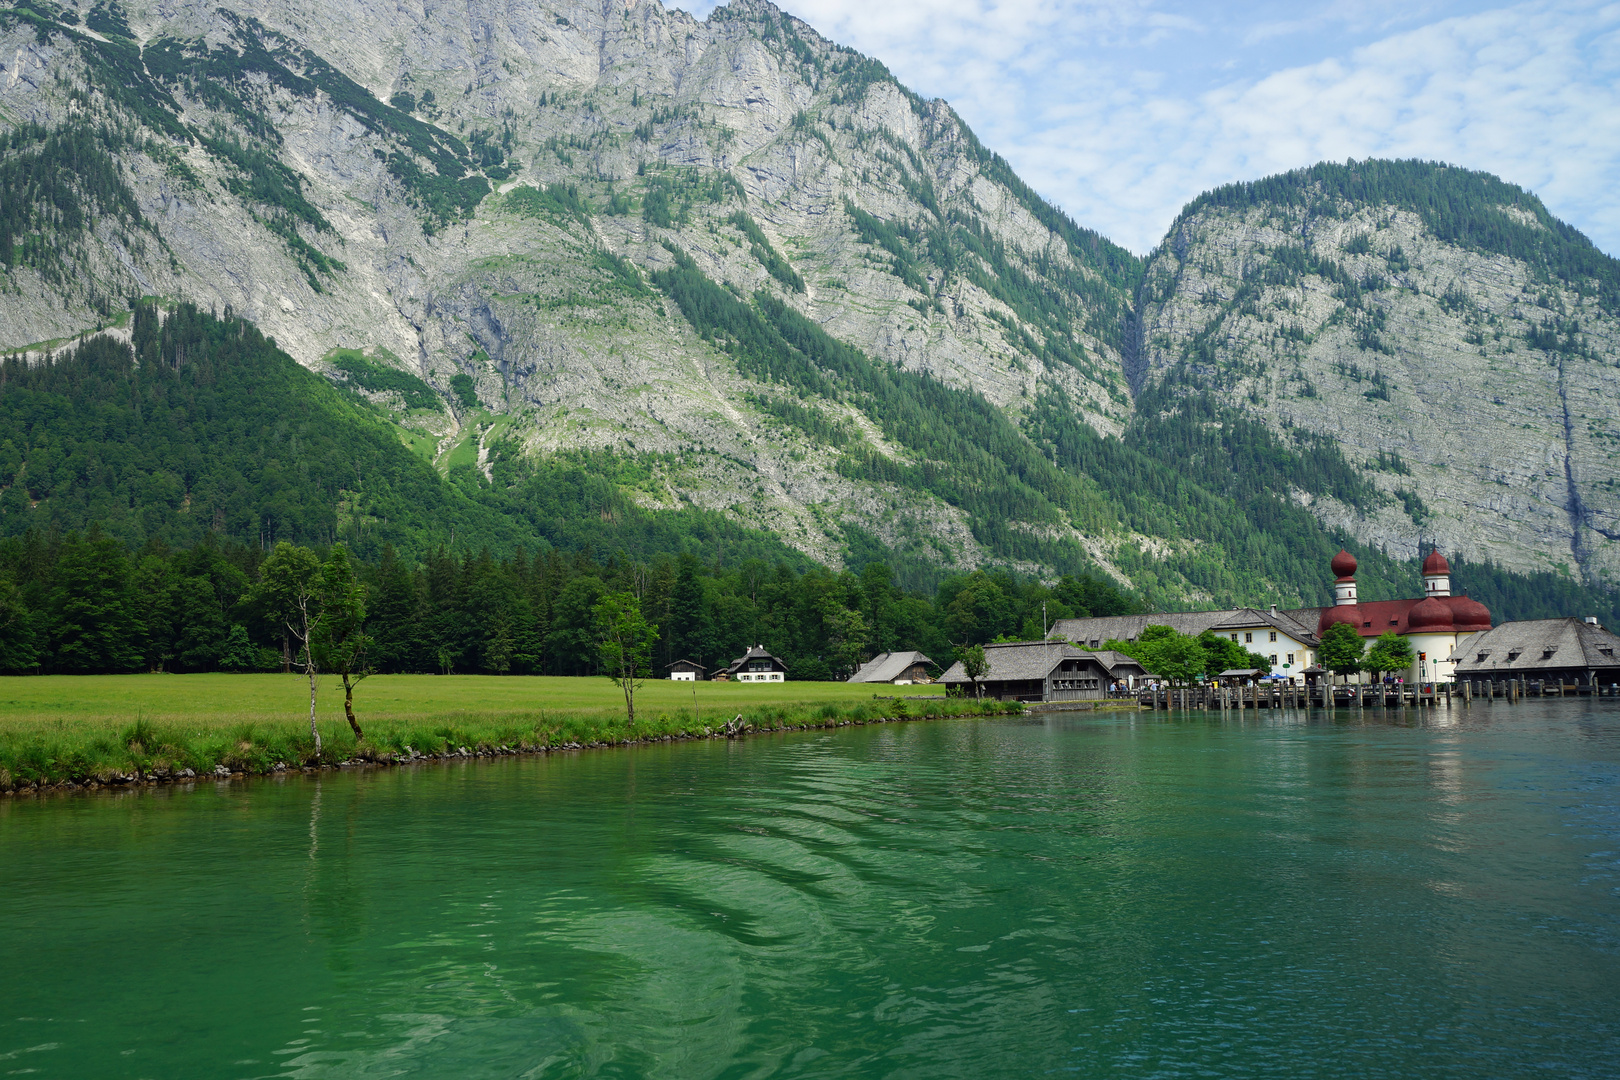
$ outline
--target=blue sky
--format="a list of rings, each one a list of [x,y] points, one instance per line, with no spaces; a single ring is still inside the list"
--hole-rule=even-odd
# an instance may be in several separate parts
[[[830,38],[878,58],[915,91],[949,100],[986,145],[1002,153],[1028,182],[1078,220],[1141,254],[1155,246],[1182,205],[1202,191],[1230,180],[1251,179],[1326,159],[1415,156],[1486,170],[1528,188],[1610,254],[1620,254],[1620,3],[1542,2],[1505,5],[1417,0],[1330,4],[1261,2],[1240,5],[1146,0],[792,0],[781,5]],[[674,3],[705,16],[714,2]]]

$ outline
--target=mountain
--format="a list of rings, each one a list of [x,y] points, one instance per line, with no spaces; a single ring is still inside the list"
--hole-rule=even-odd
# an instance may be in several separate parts
[[[1190,203],[1149,259],[1138,302],[1139,342],[1127,365],[1139,416],[1162,412],[1243,417],[1280,437],[1328,437],[1375,493],[1358,501],[1322,488],[1298,487],[1289,494],[1330,526],[1407,560],[1425,543],[1524,572],[1548,571],[1591,582],[1620,581],[1620,413],[1620,267],[1523,190],[1485,174],[1428,163],[1371,161],[1324,165],[1209,193]]]
[[[1316,601],[1327,587],[1323,567],[1342,541],[1360,555],[1365,595],[1414,589],[1417,546],[1436,540],[1504,595],[1534,593],[1532,574],[1577,590],[1615,582],[1604,538],[1616,506],[1599,457],[1532,440],[1568,402],[1567,446],[1601,447],[1614,266],[1522,192],[1475,174],[1401,163],[1301,174],[1214,193],[1189,206],[1164,245],[1142,261],[1039,199],[943,102],[919,99],[882,68],[760,0],[738,0],[701,21],[653,1],[428,7],[333,3],[61,5],[35,0],[0,12],[0,345],[42,358],[55,341],[120,319],[130,296],[185,300],[251,323],[430,458],[455,489],[527,524],[550,469],[579,466],[657,517],[768,534],[831,566],[886,562],[911,586],[988,563],[1038,575],[1101,570],[1156,604]],[[1537,287],[1515,348],[1540,357],[1493,419],[1457,380],[1492,378],[1452,336],[1498,332],[1481,314],[1508,280]],[[1465,396],[1480,440],[1461,445],[1444,406]],[[1427,338],[1391,302],[1409,297],[1446,323]],[[348,492],[350,518],[381,517],[362,490]],[[1303,298],[1285,329],[1275,305],[1289,287]],[[1494,465],[1446,458],[1466,450],[1494,454]],[[1401,179],[1381,186],[1357,179],[1377,169]]]

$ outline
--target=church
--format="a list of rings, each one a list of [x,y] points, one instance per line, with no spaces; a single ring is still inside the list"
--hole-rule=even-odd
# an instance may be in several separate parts
[[[1410,640],[1415,660],[1405,676],[1408,681],[1449,682],[1454,678],[1455,662],[1451,659],[1460,642],[1477,633],[1492,629],[1490,610],[1475,600],[1451,594],[1449,563],[1437,550],[1428,554],[1421,567],[1425,594],[1421,598],[1360,602],[1355,577],[1358,560],[1343,549],[1329,564],[1335,577],[1333,606],[1287,612],[1299,622],[1314,622],[1317,639],[1334,623],[1348,623],[1365,639],[1375,639],[1390,630]]]
[[[1452,658],[1461,643],[1493,626],[1490,611],[1476,600],[1451,594],[1449,562],[1437,551],[1431,552],[1421,566],[1425,595],[1415,598],[1364,602],[1359,599],[1356,581],[1357,559],[1344,549],[1329,562],[1335,580],[1332,606],[1263,611],[1248,609],[1066,619],[1054,623],[1053,634],[1082,648],[1098,649],[1107,640],[1135,641],[1147,625],[1167,625],[1181,633],[1196,635],[1208,629],[1270,659],[1271,675],[1291,679],[1323,672],[1319,665],[1321,636],[1334,623],[1348,623],[1367,643],[1391,630],[1411,641],[1415,661],[1404,676],[1408,681],[1445,682],[1453,680],[1456,664]]]

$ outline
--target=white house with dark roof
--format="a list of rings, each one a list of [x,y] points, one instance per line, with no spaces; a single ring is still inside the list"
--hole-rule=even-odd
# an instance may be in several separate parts
[[[706,670],[704,666],[688,659],[683,658],[665,666],[669,673],[669,679],[673,681],[702,681],[705,677]]]
[[[765,650],[762,645],[755,645],[742,656],[731,662],[725,670],[715,677],[720,680],[749,683],[784,682],[787,669],[784,661]]]
[[[1146,627],[1152,625],[1168,626],[1179,633],[1197,636],[1206,631],[1217,633],[1253,652],[1268,657],[1273,675],[1297,675],[1317,662],[1318,638],[1312,629],[1288,613],[1274,607],[1268,612],[1247,608],[1197,612],[1180,612],[1057,620],[1051,632],[1083,649],[1098,650],[1109,640],[1134,642]]]

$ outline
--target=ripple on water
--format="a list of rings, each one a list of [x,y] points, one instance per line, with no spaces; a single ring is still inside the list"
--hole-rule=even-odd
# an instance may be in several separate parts
[[[0,805],[0,855],[14,872],[0,902],[8,934],[6,970],[31,973],[0,988],[0,1064],[62,1075],[421,1076],[1127,1076],[1616,1076],[1620,1006],[1620,711],[1605,702],[1557,702],[1415,720],[1409,715],[940,722],[234,786],[182,796]]]

